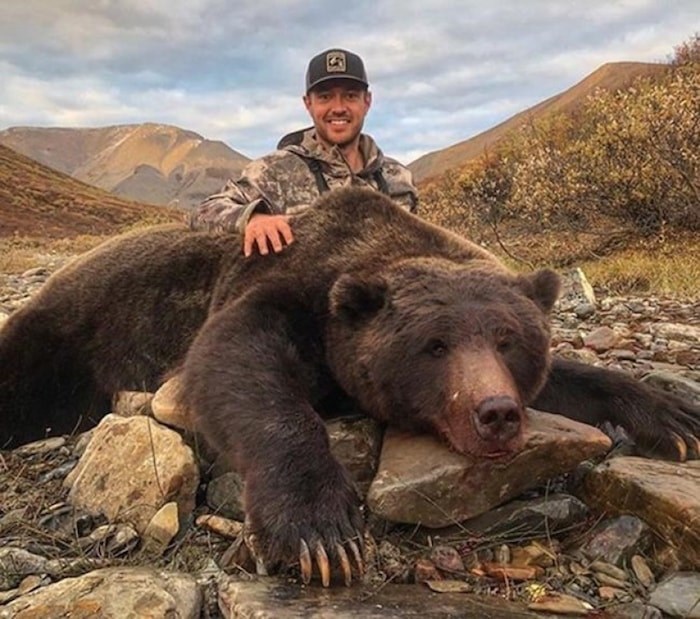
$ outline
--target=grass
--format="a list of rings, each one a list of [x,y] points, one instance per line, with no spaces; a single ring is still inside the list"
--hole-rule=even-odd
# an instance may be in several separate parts
[[[668,242],[661,251],[636,248],[624,250],[596,261],[586,262],[580,265],[590,282],[595,286],[601,286],[614,293],[637,293],[667,295],[691,299],[700,298],[700,239],[696,239],[690,247],[684,242]]]
[[[594,243],[580,235],[568,235],[556,233],[522,234],[508,237],[504,244],[510,256],[494,244],[488,247],[509,266],[520,272],[547,266],[561,271],[580,266],[592,285],[613,294],[628,294],[668,296],[691,300],[700,300],[700,234],[682,231],[672,231],[663,240],[625,239],[599,255],[595,255]]]

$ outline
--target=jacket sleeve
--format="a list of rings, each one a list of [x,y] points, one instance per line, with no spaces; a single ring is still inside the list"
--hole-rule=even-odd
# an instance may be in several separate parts
[[[270,214],[279,214],[283,212],[281,205],[274,203],[261,188],[265,183],[266,175],[270,176],[270,162],[264,158],[252,162],[244,169],[240,177],[236,180],[229,180],[221,192],[211,195],[191,211],[187,219],[191,230],[224,231],[238,230],[243,232],[253,214],[261,213]]]
[[[417,213],[418,207],[418,193],[413,181],[413,176],[409,169],[393,159],[386,158],[384,163],[383,172],[388,185],[389,193],[390,197],[402,207],[412,213]]]

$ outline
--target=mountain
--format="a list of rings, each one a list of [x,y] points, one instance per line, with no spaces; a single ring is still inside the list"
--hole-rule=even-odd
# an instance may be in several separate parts
[[[25,236],[51,238],[74,237],[81,234],[103,235],[116,233],[133,224],[147,220],[153,223],[182,220],[182,213],[162,206],[148,205],[124,200],[45,166],[0,144],[0,237]]]
[[[528,121],[558,112],[572,112],[582,105],[587,97],[598,89],[617,90],[629,87],[636,78],[658,76],[667,70],[669,65],[631,62],[606,63],[574,86],[527,109],[488,130],[468,139],[443,149],[426,154],[408,165],[418,183],[437,177],[450,169],[462,167],[469,161],[483,154],[485,150],[492,148],[496,143],[508,133],[517,129]]]
[[[206,140],[199,134],[168,125],[148,123],[136,125],[125,125],[96,128],[61,128],[15,127],[0,131],[0,143],[49,167],[111,192],[118,196],[143,202],[188,207],[195,205],[205,197],[221,189],[227,179],[238,175],[249,159],[219,141]]]

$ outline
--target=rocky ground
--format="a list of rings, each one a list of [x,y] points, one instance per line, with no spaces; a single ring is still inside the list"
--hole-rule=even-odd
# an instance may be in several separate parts
[[[674,464],[636,458],[625,436],[612,427],[604,433],[549,415],[533,412],[525,450],[516,461],[502,467],[458,458],[429,441],[391,434],[382,442],[378,429],[368,422],[335,422],[328,425],[336,454],[347,466],[368,502],[367,571],[360,585],[324,591],[316,584],[301,586],[295,573],[271,579],[254,577],[255,565],[246,563],[241,533],[240,478],[224,468],[195,439],[186,419],[171,405],[167,386],[156,394],[123,393],[115,403],[115,412],[87,436],[51,440],[0,455],[0,617],[112,616],[247,617],[507,617],[572,616],[609,617],[700,617],[700,465]],[[585,297],[586,287],[572,282],[554,317],[553,347],[561,355],[618,368],[700,403],[700,302],[653,297],[615,297],[598,290],[597,300]],[[65,257],[47,257],[46,266],[0,279],[0,323],[31,296]],[[437,496],[449,497],[435,509]]]

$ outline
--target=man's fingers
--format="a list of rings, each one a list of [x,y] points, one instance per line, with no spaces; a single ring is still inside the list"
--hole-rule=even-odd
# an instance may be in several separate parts
[[[259,253],[262,255],[267,255],[269,252],[267,241],[268,238],[264,230],[260,230],[255,232],[255,240],[257,244]]]
[[[288,216],[280,215],[256,215],[249,222],[245,230],[244,243],[244,255],[248,258],[253,252],[256,244],[261,255],[267,255],[271,248],[276,254],[283,250],[285,245],[292,243],[294,239],[291,227],[288,222]]]
[[[283,237],[287,246],[294,241],[293,233],[291,227],[286,220],[280,220],[279,225],[279,230]]]
[[[278,253],[282,251],[283,247],[282,241],[279,232],[276,230],[271,230],[267,232],[267,237],[275,253]]]

